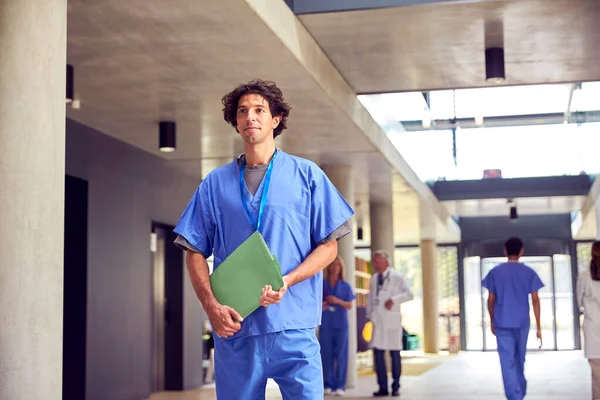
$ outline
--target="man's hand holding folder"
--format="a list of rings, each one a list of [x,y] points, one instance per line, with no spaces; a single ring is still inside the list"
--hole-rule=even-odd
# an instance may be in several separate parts
[[[287,277],[283,277],[283,282],[284,284],[282,288],[277,291],[274,291],[271,285],[266,285],[263,289],[261,294],[260,303],[261,306],[265,307],[269,305],[279,303],[287,291],[288,288]]]
[[[216,302],[207,310],[208,317],[211,323],[214,334],[215,333],[220,337],[227,338],[233,335],[241,329],[241,322],[243,319],[237,311],[228,306],[222,305]]]
[[[217,335],[226,338],[236,333],[241,327],[239,322],[260,307],[279,303],[287,291],[288,286],[286,280],[282,277],[281,268],[277,259],[270,251],[262,236],[256,231],[224,260],[213,272],[210,277],[212,291],[218,303],[212,307],[208,318],[217,320],[221,330],[214,328]]]
[[[235,334],[241,327],[241,323],[243,319],[239,313],[232,308],[215,302],[207,312],[213,331],[220,337],[227,338]],[[284,286],[278,291],[274,291],[271,285],[266,285],[263,289],[261,294],[260,303],[261,306],[265,307],[269,305],[279,303],[287,291],[288,286],[286,281],[286,277],[283,278]]]

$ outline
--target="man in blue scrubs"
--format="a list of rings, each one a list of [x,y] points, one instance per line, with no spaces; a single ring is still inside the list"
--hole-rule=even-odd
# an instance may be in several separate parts
[[[489,293],[488,302],[492,333],[496,336],[498,352],[500,360],[505,393],[508,400],[522,400],[526,393],[527,384],[524,374],[524,368],[528,335],[530,327],[529,306],[529,295],[531,295],[532,302],[537,328],[536,335],[541,344],[540,302],[538,292],[544,285],[535,271],[529,267],[519,262],[519,258],[523,255],[523,242],[518,238],[512,237],[505,244],[505,253],[508,258],[508,262],[498,265],[491,270],[482,282],[482,286],[488,289]]]
[[[322,270],[337,256],[337,240],[350,232],[349,219],[354,213],[320,168],[310,161],[289,155],[276,148],[274,139],[285,129],[290,107],[284,100],[281,90],[272,82],[258,80],[241,85],[222,98],[224,119],[236,129],[244,143],[244,154],[231,163],[213,170],[202,182],[191,199],[175,229],[178,236],[176,243],[186,250],[186,261],[191,282],[216,334],[214,356],[217,399],[264,399],[267,379],[272,378],[278,383],[284,399],[323,399],[323,378],[319,344],[314,329],[321,323],[322,291]],[[277,291],[266,285],[262,290],[259,308],[243,320],[235,310],[218,303],[211,288],[206,258],[214,255],[214,269],[256,230],[262,235],[270,250],[280,261],[285,286]]]

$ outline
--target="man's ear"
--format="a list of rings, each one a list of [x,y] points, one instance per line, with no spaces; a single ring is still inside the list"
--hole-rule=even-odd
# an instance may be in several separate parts
[[[282,116],[276,116],[274,117],[273,118],[273,126],[274,124],[273,128],[276,128],[279,124],[280,123],[282,118],[280,117]]]

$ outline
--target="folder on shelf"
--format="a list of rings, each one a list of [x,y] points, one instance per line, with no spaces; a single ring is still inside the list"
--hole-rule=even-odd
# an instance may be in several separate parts
[[[211,284],[214,295],[219,303],[230,307],[237,311],[244,319],[260,306],[261,291],[265,285],[271,285],[274,291],[279,290],[284,284],[280,265],[275,255],[271,253],[261,234],[257,230],[224,260],[214,271],[210,277]]]

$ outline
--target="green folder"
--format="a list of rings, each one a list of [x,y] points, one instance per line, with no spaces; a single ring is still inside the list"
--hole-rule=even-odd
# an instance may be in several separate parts
[[[275,292],[284,286],[280,264],[275,256],[271,253],[261,234],[257,230],[224,260],[214,271],[210,277],[212,289],[217,301],[234,309],[244,318],[258,308],[262,290],[265,285],[271,285]]]

